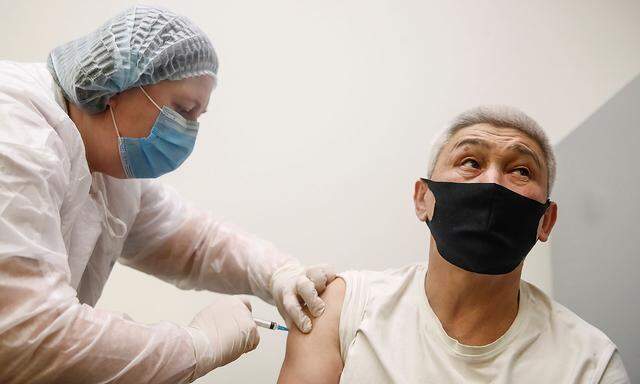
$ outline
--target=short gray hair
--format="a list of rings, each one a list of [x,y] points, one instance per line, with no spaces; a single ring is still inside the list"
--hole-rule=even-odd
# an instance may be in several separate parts
[[[431,146],[429,157],[429,161],[428,178],[432,175],[438,158],[443,148],[452,136],[463,128],[478,124],[489,124],[495,127],[499,127],[512,128],[521,131],[536,141],[543,150],[548,174],[547,184],[548,184],[547,192],[549,196],[556,178],[556,162],[554,152],[549,140],[546,134],[539,124],[532,118],[516,108],[510,106],[500,105],[483,105],[464,112],[455,117],[435,139]]]

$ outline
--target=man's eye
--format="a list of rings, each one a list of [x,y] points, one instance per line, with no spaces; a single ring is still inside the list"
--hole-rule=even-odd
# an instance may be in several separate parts
[[[461,165],[464,166],[469,166],[473,168],[478,169],[480,166],[478,162],[476,160],[472,159],[465,159],[462,163]]]
[[[530,176],[530,172],[527,168],[521,167],[514,169],[514,172],[518,173],[522,176],[524,177],[528,177]]]

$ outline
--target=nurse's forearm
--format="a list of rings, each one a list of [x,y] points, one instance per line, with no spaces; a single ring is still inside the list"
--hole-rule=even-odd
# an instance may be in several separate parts
[[[277,250],[271,243],[259,239],[229,224],[217,221],[206,213],[192,210],[188,218],[179,229],[160,246],[155,249],[147,249],[136,255],[120,259],[122,263],[158,277],[183,289],[204,289],[227,294],[251,294],[256,295],[269,302],[273,301],[268,287],[272,272],[293,259]]]
[[[184,328],[168,322],[146,325],[125,319],[115,314],[79,304],[75,296],[75,291],[67,284],[63,275],[50,270],[43,274],[48,266],[39,261],[25,258],[11,258],[0,261],[2,277],[0,304],[0,383],[75,383],[109,382],[128,383],[187,383],[192,377],[196,363],[192,339]]]

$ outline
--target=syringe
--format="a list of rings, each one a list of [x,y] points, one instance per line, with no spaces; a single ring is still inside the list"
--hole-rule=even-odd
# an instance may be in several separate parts
[[[276,322],[253,318],[253,319],[257,326],[264,328],[275,330],[286,331],[288,331],[288,328],[277,323]]]

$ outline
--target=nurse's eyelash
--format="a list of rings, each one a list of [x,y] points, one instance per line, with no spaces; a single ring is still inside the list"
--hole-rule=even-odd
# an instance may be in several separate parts
[[[177,102],[174,102],[172,105],[173,107],[176,111],[189,112],[190,108],[188,108],[188,105]]]
[[[177,112],[184,117],[187,117],[191,112],[192,111],[188,109],[179,105],[178,104],[175,108],[176,112]]]

